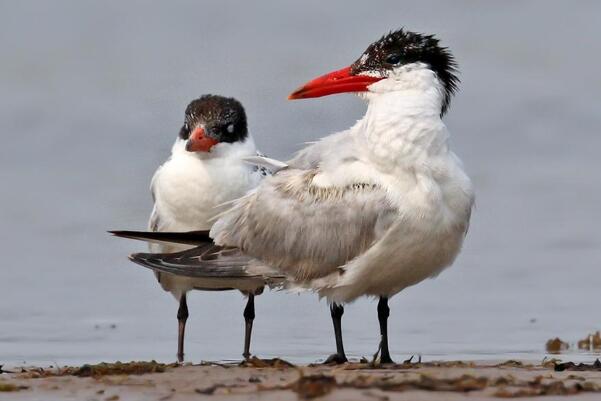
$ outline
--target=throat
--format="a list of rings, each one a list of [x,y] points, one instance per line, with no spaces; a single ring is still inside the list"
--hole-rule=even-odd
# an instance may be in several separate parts
[[[251,156],[256,154],[256,149],[254,140],[250,134],[244,140],[231,143],[224,142],[215,144],[208,152],[190,152],[186,150],[186,141],[179,138],[176,140],[172,148],[172,157],[193,158],[203,161],[209,161],[219,159],[238,159],[244,157]]]
[[[372,94],[369,98],[368,109],[363,119],[358,122],[356,126],[360,131],[366,144],[366,149],[373,162],[391,167],[413,165],[417,164],[421,161],[448,152],[448,133],[446,127],[440,118],[441,100],[440,92],[431,87],[431,90],[403,91],[395,91],[386,93]]]

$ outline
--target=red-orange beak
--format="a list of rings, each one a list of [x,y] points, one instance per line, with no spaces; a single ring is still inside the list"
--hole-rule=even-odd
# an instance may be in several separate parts
[[[350,66],[328,73],[310,81],[289,95],[288,100],[311,98],[320,97],[338,93],[353,92],[362,92],[367,91],[368,86],[382,79],[382,78],[359,75],[352,75]]]
[[[190,152],[198,152],[200,151],[205,152],[209,152],[211,148],[219,142],[211,137],[206,136],[205,130],[201,127],[197,127],[191,134],[186,144],[186,150]]]

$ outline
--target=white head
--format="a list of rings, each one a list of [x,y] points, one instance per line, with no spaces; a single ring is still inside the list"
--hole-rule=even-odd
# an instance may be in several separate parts
[[[416,89],[438,89],[441,94],[441,115],[447,111],[452,96],[457,89],[458,80],[456,62],[448,49],[439,45],[439,41],[432,35],[420,34],[399,29],[384,36],[369,46],[357,61],[347,67],[324,75],[309,82],[291,94],[288,99],[300,99],[317,97],[346,92],[356,92],[369,99],[378,94]]]

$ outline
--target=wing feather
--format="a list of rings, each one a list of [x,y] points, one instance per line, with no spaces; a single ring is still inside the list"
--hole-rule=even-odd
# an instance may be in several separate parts
[[[150,242],[162,242],[192,245],[197,245],[209,243],[213,243],[208,234],[210,233],[205,230],[197,231],[179,232],[132,231],[124,230],[109,231],[109,233],[119,237],[140,240]]]
[[[245,279],[256,278],[271,284],[282,281],[284,276],[270,268],[263,266],[252,258],[244,254],[237,248],[217,246],[213,244],[204,244],[188,250],[174,253],[136,253],[129,256],[131,261],[153,270],[187,277],[200,278],[210,278]]]
[[[314,185],[313,180],[319,169],[289,169],[278,171],[275,176],[267,178],[256,190],[240,200],[215,223],[211,232],[216,244],[238,247],[247,254],[280,270],[294,279],[302,281],[321,277],[331,273],[362,253],[372,245],[386,228],[382,225],[383,218],[394,211],[387,201],[385,191],[376,185],[358,182],[344,186],[323,187]]]

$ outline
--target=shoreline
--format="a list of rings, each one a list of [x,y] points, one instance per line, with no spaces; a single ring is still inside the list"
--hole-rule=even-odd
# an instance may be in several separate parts
[[[512,361],[489,363],[466,361],[411,363],[377,366],[370,363],[349,363],[337,366],[311,365],[294,365],[280,359],[265,360],[254,358],[242,363],[163,364],[154,362],[116,363],[45,369],[41,368],[24,368],[20,371],[0,374],[0,400],[35,400],[60,399],[112,401],[121,400],[195,400],[203,398],[241,400],[253,399],[270,401],[303,399],[340,400],[370,399],[379,400],[489,400],[493,399],[544,396],[546,400],[569,396],[571,400],[597,400],[601,395],[601,362],[581,365],[558,364],[552,360],[542,363]]]

